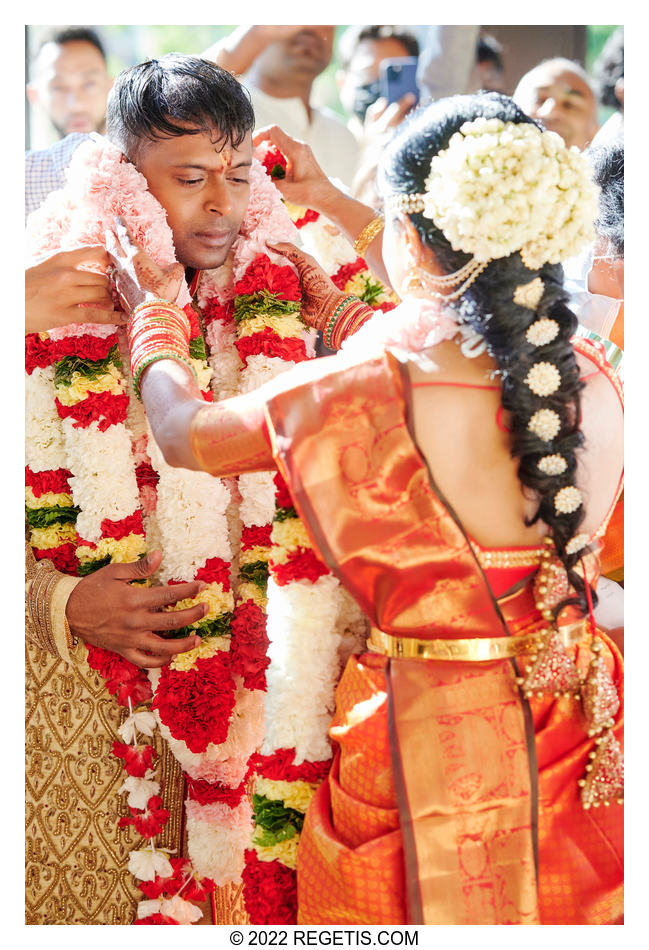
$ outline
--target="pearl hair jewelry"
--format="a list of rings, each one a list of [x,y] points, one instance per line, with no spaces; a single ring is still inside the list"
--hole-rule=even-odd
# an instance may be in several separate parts
[[[559,324],[554,320],[547,318],[542,318],[532,323],[526,332],[526,340],[531,344],[535,346],[540,346],[547,345],[555,339],[559,332]]]
[[[423,290],[432,297],[449,301],[459,298],[484,270],[490,261],[478,262],[473,258],[456,271],[448,274],[437,275],[413,264],[401,287],[401,295]],[[459,283],[460,285],[454,292],[448,292],[451,288],[456,287]]]
[[[533,365],[530,369],[526,377],[525,381],[530,390],[536,395],[540,397],[548,396],[555,392],[559,389],[561,382],[561,376],[555,365],[548,362],[540,362]]]
[[[513,300],[516,304],[531,310],[535,310],[544,293],[544,283],[540,277],[536,277],[531,281],[525,284],[517,286],[514,291]]]
[[[547,475],[554,476],[562,474],[567,470],[567,463],[563,456],[559,454],[545,455],[538,462],[538,469]]]
[[[399,211],[403,211],[407,213],[418,213],[424,210],[424,195],[415,193],[411,194],[406,194],[402,193],[389,195],[384,202],[386,208],[393,213]]]
[[[582,505],[582,495],[579,489],[575,486],[566,486],[559,490],[554,497],[554,503],[555,511],[559,514],[570,514],[577,510]]]
[[[561,421],[559,415],[553,410],[545,408],[536,411],[529,421],[527,430],[531,431],[544,441],[548,442],[552,441],[559,432],[561,427]]]

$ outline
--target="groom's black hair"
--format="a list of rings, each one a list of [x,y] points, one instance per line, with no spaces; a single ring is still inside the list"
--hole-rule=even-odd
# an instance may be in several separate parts
[[[144,140],[153,141],[161,138],[206,132],[215,135],[215,144],[230,144],[237,149],[254,124],[254,114],[249,95],[242,85],[228,72],[215,64],[199,58],[171,52],[163,57],[147,61],[123,71],[116,79],[107,104],[106,135],[133,162]]]

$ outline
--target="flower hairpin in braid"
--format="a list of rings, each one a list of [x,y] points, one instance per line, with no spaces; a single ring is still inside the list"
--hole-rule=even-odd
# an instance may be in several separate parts
[[[549,362],[539,362],[532,365],[526,377],[525,381],[530,390],[536,395],[540,397],[546,397],[551,395],[559,389],[561,384],[561,376],[559,371],[555,365]]]
[[[559,324],[555,320],[548,318],[542,318],[533,322],[528,328],[525,335],[527,342],[536,347],[547,345],[553,341],[557,336],[560,330]],[[516,303],[516,293],[514,299]]]
[[[567,543],[565,548],[566,554],[571,555],[575,554],[582,550],[586,547],[590,540],[588,533],[579,533],[581,534],[574,535]]]
[[[544,285],[543,281],[539,276],[528,283],[520,285],[516,287],[513,295],[513,301],[518,305],[531,310],[535,310],[544,293]]]
[[[544,456],[539,460],[537,467],[544,475],[554,476],[563,474],[568,467],[565,458],[561,455],[557,453]]]
[[[558,414],[553,409],[543,408],[536,411],[530,419],[528,423],[528,430],[532,432],[545,442],[551,442],[558,434],[561,428],[561,420]]]
[[[568,485],[560,489],[554,496],[554,506],[557,514],[573,514],[582,504],[582,495],[579,489],[573,485]]]

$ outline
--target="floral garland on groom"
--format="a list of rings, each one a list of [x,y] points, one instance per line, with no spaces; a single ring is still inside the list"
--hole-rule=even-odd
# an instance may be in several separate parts
[[[226,480],[167,467],[149,431],[143,409],[134,394],[124,331],[93,324],[78,324],[27,337],[27,510],[31,544],[37,559],[47,557],[63,572],[81,577],[109,563],[132,561],[154,547],[164,552],[157,579],[162,585],[202,579],[206,586],[193,602],[180,601],[175,610],[203,600],[210,609],[191,629],[202,639],[198,647],[149,674],[110,651],[88,646],[87,664],[103,676],[108,690],[129,713],[113,743],[113,754],[123,760],[130,816],[120,822],[132,824],[143,839],[128,861],[145,899],[138,906],[136,923],[193,923],[202,915],[195,905],[215,887],[243,879],[246,910],[252,923],[295,922],[295,853],[304,812],[330,761],[326,731],[341,663],[357,642],[364,625],[359,611],[313,553],[284,486],[268,472]],[[292,268],[266,247],[266,240],[295,240],[296,232],[274,186],[257,160],[252,167],[250,204],[229,259],[219,270],[201,273],[194,291],[200,318],[184,285],[178,300],[191,322],[191,357],[205,399],[248,391],[314,353],[314,334],[300,319],[300,287]],[[30,220],[29,239],[33,255],[100,242],[119,214],[139,244],[161,267],[174,264],[173,240],[162,208],[148,191],[145,179],[106,141],[97,137],[77,149],[64,191],[53,194]],[[185,773],[188,858],[166,854],[154,843],[169,814],[162,806],[153,745],[140,743],[158,727]]]

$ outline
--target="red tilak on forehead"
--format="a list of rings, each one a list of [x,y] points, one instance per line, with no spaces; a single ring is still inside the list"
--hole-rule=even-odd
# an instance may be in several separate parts
[[[233,157],[232,149],[226,146],[221,149],[217,149],[215,145],[215,150],[221,158],[222,162],[222,168],[218,171],[223,171],[227,167],[231,166]]]

